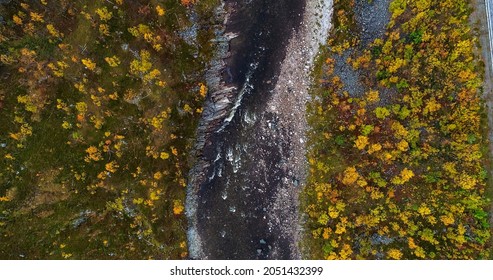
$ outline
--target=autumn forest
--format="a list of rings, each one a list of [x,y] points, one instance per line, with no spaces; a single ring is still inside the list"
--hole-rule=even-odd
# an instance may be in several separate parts
[[[115,0],[109,1],[13,0],[0,3],[0,259],[188,259],[190,249],[186,203],[190,174],[197,161],[197,129],[211,93],[208,73],[218,49],[218,12],[221,0]],[[310,72],[309,100],[302,104],[306,111],[306,177],[295,181],[300,187],[298,216],[302,231],[298,246],[304,259],[492,259],[491,219],[493,188],[488,116],[487,98],[491,95],[481,50],[488,47],[480,44],[476,0],[333,0],[331,28]],[[362,11],[383,4],[381,32],[369,30],[361,18]],[[270,240],[261,238],[260,247]]]

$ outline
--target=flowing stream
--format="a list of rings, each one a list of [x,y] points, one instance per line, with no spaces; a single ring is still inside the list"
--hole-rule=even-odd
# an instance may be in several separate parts
[[[305,141],[306,124],[305,117],[305,103],[309,100],[310,72],[319,47],[326,42],[332,14],[332,0],[225,0],[222,6],[218,7],[217,15],[222,21],[223,28],[217,30],[218,57],[212,64],[208,76],[209,95],[198,132],[199,136],[196,148],[197,162],[190,174],[186,209],[189,222],[188,234],[190,257],[200,259],[299,259],[301,255],[298,245],[300,234],[300,217],[298,211],[298,193],[306,178]]]

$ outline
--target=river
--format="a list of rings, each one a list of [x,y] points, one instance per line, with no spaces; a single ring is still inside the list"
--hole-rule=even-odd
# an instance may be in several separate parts
[[[297,259],[301,257],[298,245],[300,233],[298,207],[298,193],[305,179],[306,169],[304,132],[307,126],[304,119],[305,103],[308,97],[309,73],[319,45],[325,42],[330,22],[332,1],[324,0],[225,0],[223,8],[228,15],[224,32],[235,38],[229,41],[229,54],[223,57],[219,80],[221,84],[215,88],[216,93],[228,88],[227,110],[218,121],[205,116],[202,125],[209,125],[209,130],[199,148],[197,166],[191,173],[187,201],[187,214],[190,222],[189,237],[190,257],[202,259]],[[209,111],[218,111],[216,101],[208,101]]]

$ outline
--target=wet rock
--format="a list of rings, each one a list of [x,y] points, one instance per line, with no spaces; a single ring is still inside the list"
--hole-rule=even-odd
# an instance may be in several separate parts
[[[299,185],[299,180],[295,179],[293,179],[293,185],[296,187],[300,186]]]

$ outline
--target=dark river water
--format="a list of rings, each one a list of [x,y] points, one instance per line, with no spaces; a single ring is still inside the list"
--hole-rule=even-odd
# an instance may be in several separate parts
[[[227,66],[221,77],[229,84],[237,87],[236,95],[242,97],[241,102],[230,121],[224,123],[212,137],[212,144],[203,151],[205,160],[212,163],[206,172],[206,179],[201,183],[198,192],[197,223],[197,233],[201,236],[203,253],[209,259],[289,259],[294,257],[292,250],[292,241],[282,236],[281,229],[274,227],[267,213],[274,195],[283,178],[289,177],[283,163],[283,154],[289,150],[290,143],[280,142],[276,136],[286,132],[276,128],[277,116],[265,113],[265,105],[276,82],[289,40],[294,30],[300,28],[305,0],[226,0],[227,5],[235,9],[229,21],[226,32],[238,32],[239,36],[231,41],[231,56],[226,61]],[[272,131],[267,133],[260,128],[260,122],[266,123]],[[294,206],[286,211],[297,211]]]

